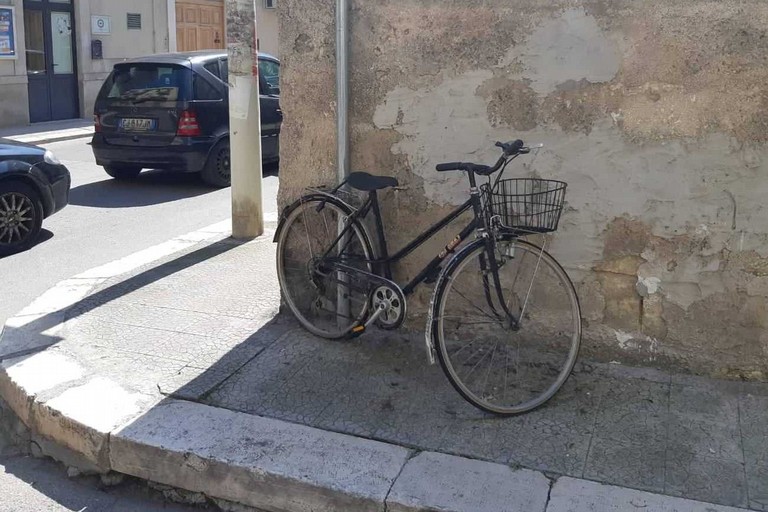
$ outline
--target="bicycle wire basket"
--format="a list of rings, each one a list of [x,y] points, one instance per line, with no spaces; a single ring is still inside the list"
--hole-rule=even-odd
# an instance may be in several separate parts
[[[489,220],[497,218],[501,229],[517,233],[548,233],[556,230],[559,222],[563,207],[567,183],[561,181],[533,178],[514,178],[501,180],[492,187],[489,183],[481,187],[487,216]]]

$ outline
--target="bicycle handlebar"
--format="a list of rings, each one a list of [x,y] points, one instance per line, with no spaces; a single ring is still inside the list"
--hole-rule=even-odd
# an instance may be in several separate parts
[[[495,146],[503,149],[503,154],[493,167],[491,166],[466,162],[457,162],[441,163],[436,166],[436,170],[440,172],[458,170],[472,172],[479,175],[488,176],[496,172],[504,165],[508,158],[517,156],[517,155],[530,153],[530,148],[525,146],[523,141],[519,139],[508,143],[496,142]]]
[[[529,152],[530,150],[524,147],[524,142],[518,138],[517,140],[505,143],[500,142],[496,142],[494,146],[501,148],[506,156],[511,156],[519,154],[523,154]]]

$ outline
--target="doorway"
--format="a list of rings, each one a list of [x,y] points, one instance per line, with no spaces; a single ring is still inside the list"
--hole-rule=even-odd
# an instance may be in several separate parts
[[[177,49],[181,52],[210,49],[225,49],[225,39],[224,0],[176,0]]]
[[[74,8],[73,0],[24,0],[24,18],[30,118],[31,123],[57,120],[70,119],[79,117],[79,108],[75,45]]]

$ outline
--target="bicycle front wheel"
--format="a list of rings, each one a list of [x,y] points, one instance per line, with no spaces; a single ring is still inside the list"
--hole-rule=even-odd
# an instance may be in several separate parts
[[[544,249],[510,236],[495,243],[479,240],[469,245],[453,258],[438,282],[433,303],[433,338],[442,367],[453,386],[465,399],[482,410],[500,415],[512,415],[529,411],[545,403],[560,389],[570,374],[577,358],[581,337],[581,320],[579,302],[573,285],[562,267]],[[491,256],[497,261],[499,282],[498,289],[490,267]],[[517,326],[510,318],[507,311],[518,321]]]
[[[367,286],[348,273],[332,270],[334,262],[367,272],[371,272],[372,249],[366,233],[361,225],[355,222],[340,241],[334,244],[352,213],[344,204],[327,197],[310,196],[303,198],[287,210],[287,214],[277,238],[277,273],[284,301],[301,324],[312,333],[324,338],[335,339],[344,337],[366,317],[368,302]]]

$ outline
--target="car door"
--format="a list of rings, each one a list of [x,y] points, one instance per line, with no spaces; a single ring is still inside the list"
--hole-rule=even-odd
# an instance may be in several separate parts
[[[262,141],[262,154],[264,160],[273,161],[279,159],[279,136],[283,117],[279,102],[279,87],[270,86],[264,78],[263,73],[267,72],[274,83],[279,83],[279,63],[270,60],[259,58],[260,113]],[[226,58],[222,58],[220,62],[220,70],[221,78],[224,82],[228,82],[228,62]]]
[[[194,67],[194,79],[193,84],[194,98],[193,105],[196,112],[203,136],[210,137],[215,141],[227,136],[229,129],[228,88],[221,74],[220,59],[212,59]]]
[[[263,57],[259,57],[259,75],[260,97],[262,132],[263,156],[265,160],[277,160],[279,156],[279,136],[283,117],[279,101],[279,74],[280,66],[277,61]]]

